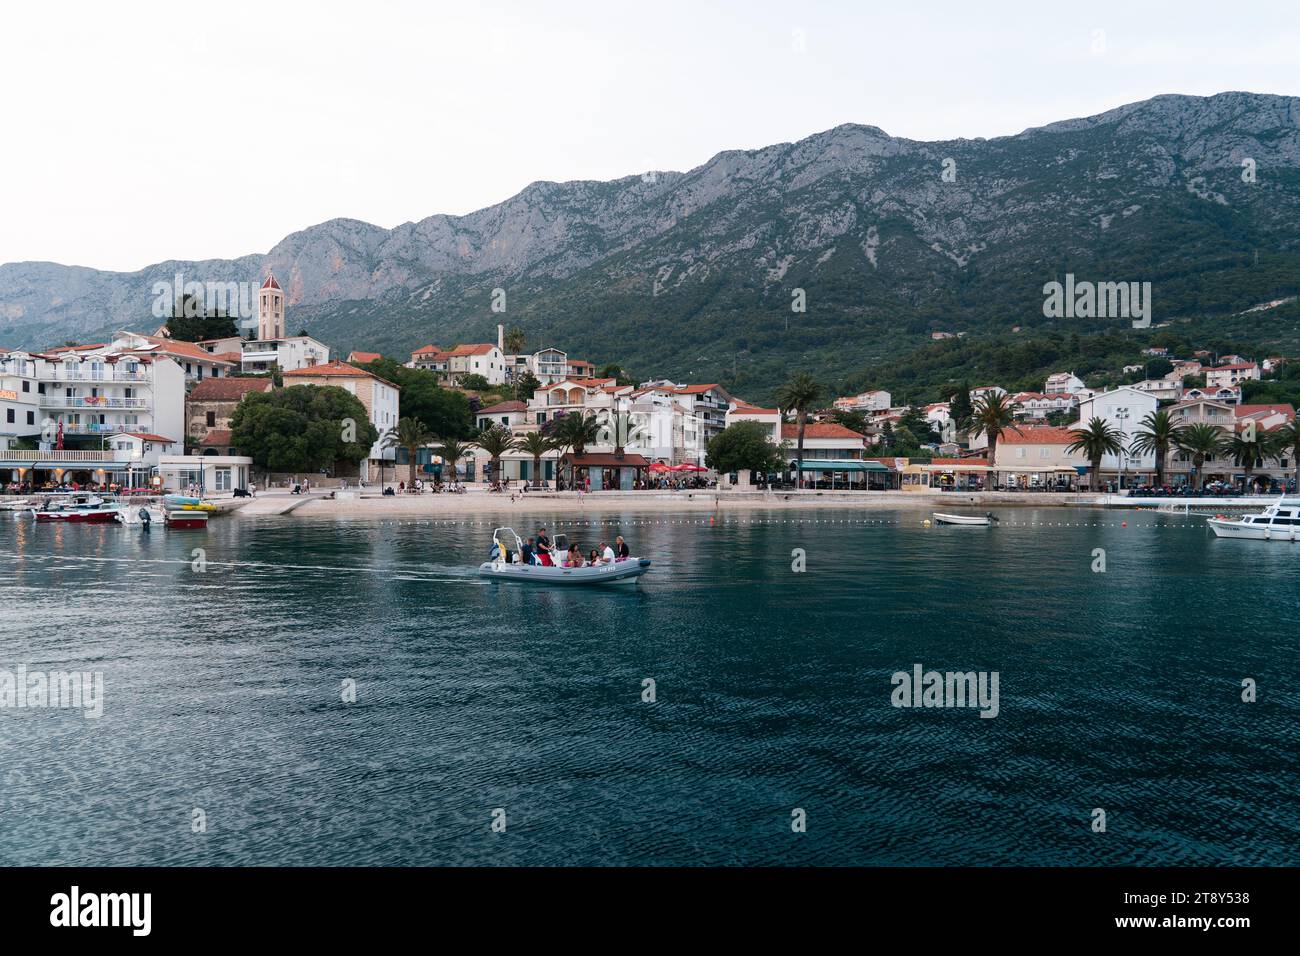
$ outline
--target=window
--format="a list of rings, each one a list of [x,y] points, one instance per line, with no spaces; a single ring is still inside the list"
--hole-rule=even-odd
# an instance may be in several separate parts
[[[34,425],[34,417],[35,413],[32,411],[27,411],[26,416],[26,425]]]
[[[208,411],[206,414],[206,425],[210,428],[215,427],[216,419],[216,415],[214,411]]]
[[[6,419],[7,423],[15,423],[15,411],[12,407],[6,410]]]
[[[231,482],[231,467],[216,467],[214,471],[215,487],[217,491],[230,491],[232,487]]]
[[[22,383],[22,392],[30,392],[30,382],[25,380]]]

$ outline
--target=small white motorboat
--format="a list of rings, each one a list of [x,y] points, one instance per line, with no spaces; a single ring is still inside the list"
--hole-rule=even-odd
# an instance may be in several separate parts
[[[40,505],[33,507],[32,511],[37,521],[51,521],[93,523],[102,523],[115,521],[118,510],[117,505],[101,497],[88,493],[74,493],[61,500],[47,499]]]
[[[1300,499],[1288,500],[1283,496],[1260,512],[1232,518],[1220,515],[1207,519],[1207,523],[1217,537],[1294,542],[1300,539]]]
[[[166,515],[162,509],[146,505],[136,505],[129,503],[123,503],[118,512],[116,519],[123,524],[147,526],[154,524],[160,526],[164,524]]]
[[[979,515],[957,515],[941,513],[932,513],[933,520],[939,524],[944,524],[966,526],[992,526],[998,522],[997,517],[991,514]]]
[[[478,574],[482,577],[503,580],[570,586],[624,584],[635,584],[637,579],[649,570],[652,562],[648,559],[631,557],[609,564],[600,564],[574,568],[522,563],[519,559],[524,544],[512,528],[500,528],[493,532],[493,559],[480,565]],[[564,553],[567,544],[564,534],[555,535],[553,545],[555,553]]]

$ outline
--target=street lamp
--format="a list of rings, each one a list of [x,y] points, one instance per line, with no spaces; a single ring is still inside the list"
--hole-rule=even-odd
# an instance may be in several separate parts
[[[1130,415],[1130,409],[1125,407],[1115,409],[1115,415],[1120,424],[1120,428],[1122,436],[1121,449],[1118,458],[1119,462],[1118,477],[1118,489],[1121,493],[1125,489],[1123,484],[1127,453],[1127,436],[1126,423]]]

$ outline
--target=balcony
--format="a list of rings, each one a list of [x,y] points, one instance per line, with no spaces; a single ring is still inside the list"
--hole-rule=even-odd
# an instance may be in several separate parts
[[[80,423],[76,424],[63,422],[63,430],[65,435],[107,435],[148,430],[145,426],[140,424],[96,423]]]
[[[148,371],[143,369],[132,372],[124,369],[117,369],[107,366],[98,368],[87,366],[83,366],[75,369],[56,367],[49,380],[61,382],[150,382],[152,379]]]
[[[149,399],[137,398],[85,397],[72,397],[44,395],[40,397],[40,407],[59,408],[118,409],[149,409],[153,404]]]

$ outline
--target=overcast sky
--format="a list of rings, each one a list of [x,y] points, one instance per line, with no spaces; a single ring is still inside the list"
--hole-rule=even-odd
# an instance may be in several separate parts
[[[390,226],[438,213],[461,214],[504,200],[534,180],[610,179],[651,169],[690,169],[723,149],[763,147],[849,122],[877,125],[890,134],[925,140],[1003,135],[1164,93],[1210,94],[1231,89],[1300,95],[1300,17],[1291,3],[1077,3],[1064,13],[1048,2],[793,2],[690,0],[513,2],[107,3],[5,4],[0,24],[0,261],[45,260],[127,271],[164,259],[228,258],[267,250],[288,233],[339,216]]]

